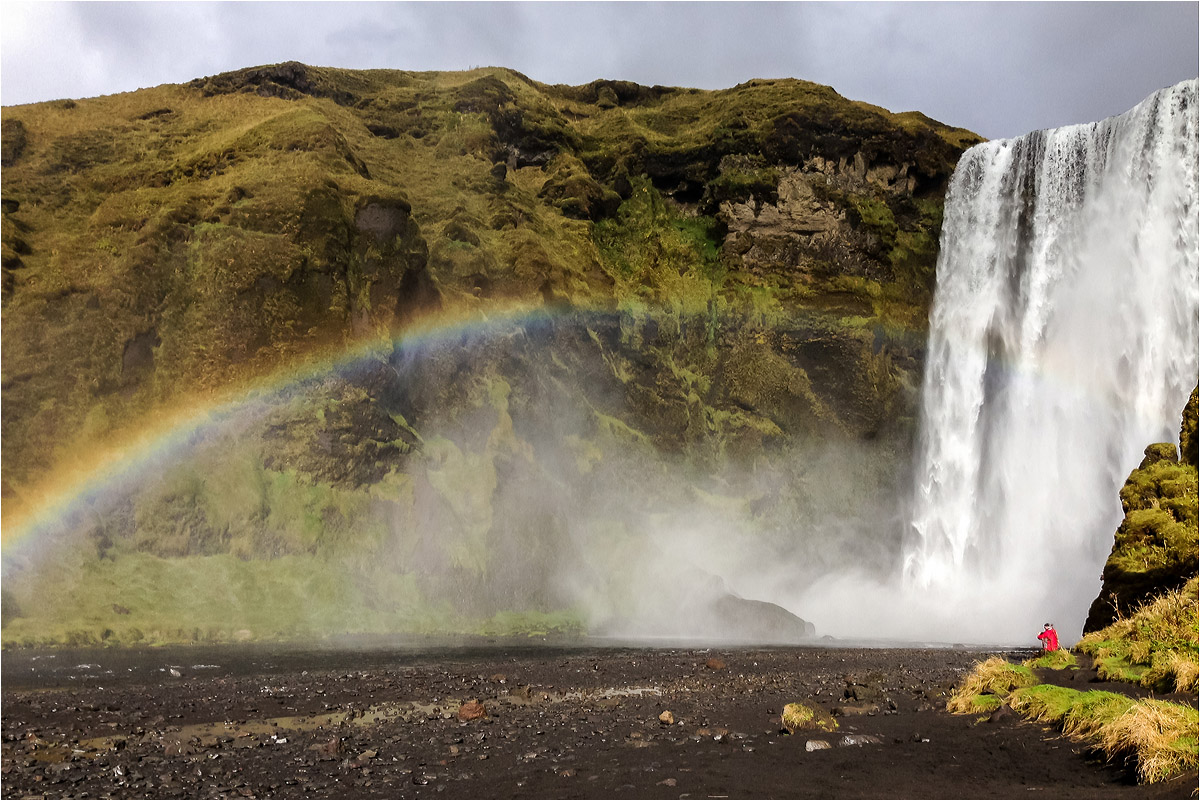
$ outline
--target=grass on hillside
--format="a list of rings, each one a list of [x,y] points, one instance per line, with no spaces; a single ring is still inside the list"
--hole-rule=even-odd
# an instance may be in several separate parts
[[[1198,634],[1198,580],[1194,578],[1181,589],[1166,593],[1139,608],[1133,615],[1121,618],[1106,628],[1086,635],[1075,647],[1095,657],[1100,676],[1105,679],[1134,682],[1150,688],[1180,692],[1196,691],[1200,664],[1200,638]]]

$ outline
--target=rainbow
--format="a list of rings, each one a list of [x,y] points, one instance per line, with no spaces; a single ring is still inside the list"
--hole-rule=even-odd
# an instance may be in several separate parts
[[[166,464],[179,456],[198,435],[234,418],[239,412],[309,380],[344,371],[368,359],[390,356],[398,347],[416,352],[466,338],[485,338],[518,326],[529,327],[554,321],[620,312],[614,303],[590,307],[513,304],[455,310],[418,319],[400,331],[358,342],[334,352],[315,352],[300,357],[285,366],[242,385],[228,387],[200,398],[194,397],[158,413],[135,432],[119,431],[109,441],[97,443],[69,462],[58,465],[44,479],[28,487],[22,487],[19,500],[5,505],[0,533],[0,547],[6,556],[14,553],[79,512],[124,477],[132,478],[152,464]]]
[[[485,337],[515,325],[532,325],[566,317],[593,314],[600,310],[513,305],[487,311],[461,311],[427,317],[392,335],[359,341],[337,352],[310,354],[254,381],[251,385],[228,388],[159,413],[135,433],[122,432],[56,469],[44,479],[22,491],[20,503],[9,502],[3,510],[3,525],[0,529],[0,548],[9,555],[72,515],[122,477],[132,475],[153,463],[174,457],[201,432],[233,417],[238,411],[306,381],[347,369],[373,356],[389,355],[398,347],[420,350],[465,337]]]

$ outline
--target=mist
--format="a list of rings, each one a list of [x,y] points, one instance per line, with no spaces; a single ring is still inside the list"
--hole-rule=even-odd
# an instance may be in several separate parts
[[[126,623],[148,641],[195,629],[202,640],[268,635],[289,638],[345,632],[460,633],[572,633],[628,639],[797,642],[825,635],[895,637],[869,603],[830,604],[819,588],[854,575],[884,587],[900,565],[909,452],[903,439],[858,440],[831,426],[795,437],[771,436],[766,447],[750,447],[721,429],[672,440],[646,433],[656,418],[632,408],[614,344],[592,336],[606,318],[577,314],[566,320],[510,323],[421,342],[399,340],[394,349],[247,400],[213,415],[206,424],[172,439],[76,501],[71,512],[5,555],[5,589],[12,622],[55,615],[91,619],[117,639]],[[171,582],[191,583],[195,600],[177,604]],[[121,576],[137,573],[137,594],[120,589]],[[134,610],[114,618],[108,608]]]

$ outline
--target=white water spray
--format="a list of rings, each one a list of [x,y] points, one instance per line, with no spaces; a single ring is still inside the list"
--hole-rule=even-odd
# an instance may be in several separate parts
[[[1054,620],[1068,637],[1078,635],[1121,515],[1118,491],[1148,443],[1177,440],[1181,410],[1197,380],[1198,280],[1197,80],[1162,90],[1120,117],[977,145],[965,153],[953,176],[947,200],[925,378],[911,538],[904,560],[905,595],[927,611],[930,630],[981,639],[1031,640],[1043,621]]]

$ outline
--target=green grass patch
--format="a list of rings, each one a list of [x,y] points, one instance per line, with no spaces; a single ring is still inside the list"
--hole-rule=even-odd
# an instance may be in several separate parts
[[[1031,668],[1045,668],[1059,670],[1075,667],[1077,663],[1075,656],[1071,651],[1061,648],[1056,651],[1048,652],[1033,659],[1027,660],[1022,664]]]

